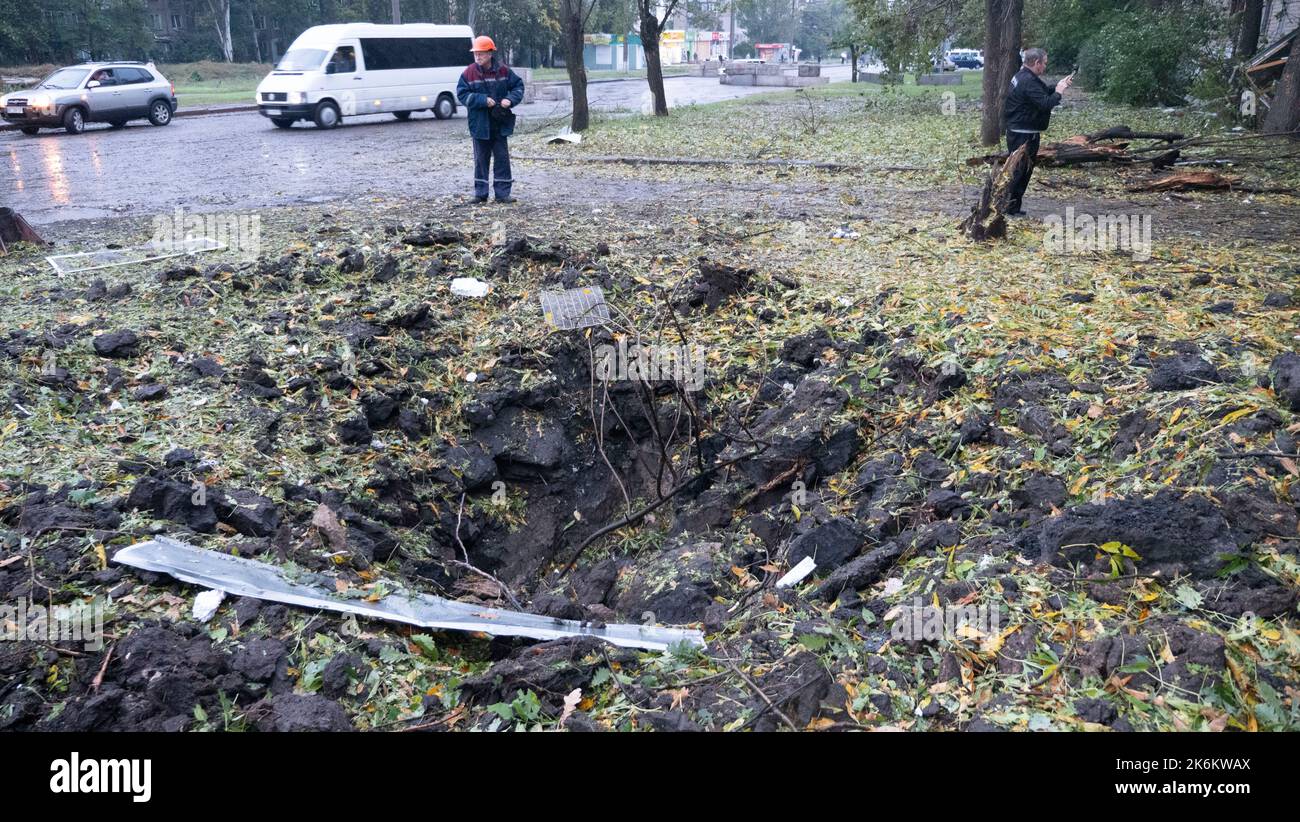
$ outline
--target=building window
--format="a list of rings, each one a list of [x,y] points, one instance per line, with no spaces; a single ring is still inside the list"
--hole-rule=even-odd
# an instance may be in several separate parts
[[[179,30],[181,27],[181,15],[177,14],[171,14],[171,28],[174,30]]]
[[[163,29],[163,18],[161,14],[155,14],[152,15],[152,27],[155,31],[159,31]]]

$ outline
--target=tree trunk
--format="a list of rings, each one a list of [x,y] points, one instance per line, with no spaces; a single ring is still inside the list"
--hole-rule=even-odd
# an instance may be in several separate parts
[[[986,0],[986,24],[985,57],[983,80],[983,111],[981,125],[981,140],[984,145],[998,144],[1002,134],[1003,106],[1009,83],[1020,66],[1019,54],[1024,0]]]
[[[254,48],[254,56],[257,63],[262,63],[262,53],[256,27],[256,20],[253,8],[251,5],[248,10],[249,15],[250,27]]]
[[[571,131],[578,132],[586,130],[589,125],[589,109],[587,97],[587,76],[585,70],[583,32],[586,14],[584,12],[585,0],[560,0],[561,21],[567,72],[570,80],[572,103]]]
[[[223,59],[228,63],[233,63],[233,41],[231,35],[231,0],[208,0],[208,7],[213,15],[213,22],[221,49]]]
[[[1263,10],[1263,0],[1247,0],[1241,18],[1241,25],[1238,42],[1236,48],[1236,57],[1239,61],[1248,59],[1256,53],[1260,36]]]
[[[849,45],[849,51],[851,62],[851,82],[855,83],[859,82],[858,55],[858,47],[855,45]]]
[[[658,48],[647,48],[645,52],[648,84],[654,100],[654,115],[659,116],[666,116],[668,112],[661,62],[661,56]],[[643,45],[649,43],[658,44],[660,36],[660,22],[649,0],[638,0],[639,16],[639,31]]]
[[[1300,136],[1294,133],[1300,128],[1300,44],[1293,44],[1290,56],[1283,73],[1276,86],[1269,112],[1265,121],[1263,129],[1264,133],[1293,133],[1293,137]]]

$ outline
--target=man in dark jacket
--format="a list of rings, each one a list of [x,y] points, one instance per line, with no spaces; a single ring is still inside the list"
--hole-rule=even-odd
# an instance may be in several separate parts
[[[1004,105],[1004,112],[1008,153],[1013,152],[1022,145],[1026,145],[1030,161],[1023,172],[1016,177],[1012,185],[1012,198],[1008,205],[1008,216],[1025,216],[1021,202],[1033,171],[1041,135],[1048,127],[1052,109],[1062,101],[1062,93],[1072,85],[1073,73],[1059,81],[1054,91],[1040,79],[1047,67],[1047,54],[1042,48],[1030,48],[1023,53],[1023,66],[1012,79]]]
[[[478,36],[473,43],[474,63],[465,69],[458,81],[457,96],[461,104],[467,108],[469,130],[473,139],[475,163],[474,182],[475,199],[479,202],[486,202],[489,191],[489,166],[491,166],[493,188],[497,202],[514,202],[511,192],[513,182],[506,139],[513,133],[515,115],[511,109],[523,100],[524,84],[520,77],[496,58],[494,41],[488,36]]]

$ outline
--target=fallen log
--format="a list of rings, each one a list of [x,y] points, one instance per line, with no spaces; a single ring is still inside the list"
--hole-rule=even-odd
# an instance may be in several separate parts
[[[1095,142],[1108,139],[1155,139],[1167,142],[1179,141],[1184,139],[1184,135],[1179,133],[1143,132],[1134,132],[1127,125],[1120,125],[1086,136],[1087,142]]]
[[[1232,189],[1240,186],[1242,181],[1241,176],[1224,175],[1216,172],[1183,170],[1175,172],[1155,180],[1131,186],[1126,190],[1134,192],[1163,192],[1199,189],[1204,190],[1215,190]]]
[[[1128,187],[1129,192],[1170,192],[1188,190],[1222,190],[1249,193],[1295,193],[1295,187],[1279,186],[1257,186],[1244,184],[1240,176],[1221,175],[1214,172],[1180,171],[1159,179]]]
[[[995,162],[987,178],[978,203],[958,226],[969,237],[978,241],[1006,237],[1006,213],[1011,195],[1011,184],[1017,173],[1031,164],[1026,145],[1022,145],[1009,155],[1004,162]]]
[[[0,208],[0,253],[7,253],[9,245],[22,241],[31,242],[38,245],[47,245],[46,241],[38,234],[22,216],[10,208]]]
[[[1092,145],[1086,136],[1079,135],[1065,140],[1040,147],[1036,157],[1037,162],[1051,166],[1059,166],[1074,165],[1095,162],[1131,162],[1131,157],[1127,150],[1129,143],[1122,143],[1111,145]]]

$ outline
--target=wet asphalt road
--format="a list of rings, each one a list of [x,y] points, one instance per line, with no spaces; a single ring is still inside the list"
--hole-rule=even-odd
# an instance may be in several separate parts
[[[17,132],[0,132],[0,205],[13,207],[36,226],[72,220],[168,213],[177,208],[201,212],[244,210],[301,203],[325,203],[368,196],[440,195],[467,192],[471,184],[472,154],[463,111],[447,122],[422,113],[403,123],[386,114],[352,118],[331,132],[301,123],[288,131],[277,129],[256,112],[179,118],[159,129],[140,121],[118,131],[97,124],[75,137],[58,130],[30,137]],[[774,90],[767,87],[722,86],[715,78],[670,78],[665,81],[670,106],[707,103]],[[602,110],[640,110],[648,88],[644,79],[590,85],[591,107]],[[521,130],[549,123],[557,130],[565,122],[569,102],[543,101],[519,107]],[[824,67],[834,83],[848,79],[848,67]],[[537,177],[564,171],[535,167],[528,170],[531,182],[544,183]],[[528,196],[527,180],[517,193]],[[561,185],[543,187],[563,191]]]

